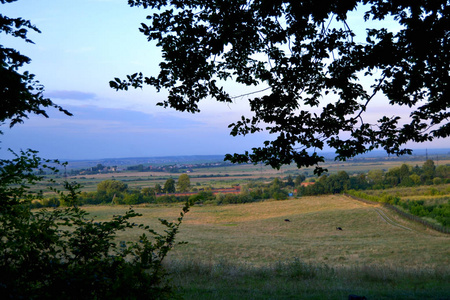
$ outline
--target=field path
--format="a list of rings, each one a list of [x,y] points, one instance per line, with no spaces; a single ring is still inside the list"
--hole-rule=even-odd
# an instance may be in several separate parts
[[[392,220],[386,215],[384,211],[379,208],[375,207],[374,209],[385,222],[393,226],[399,227],[404,229],[412,231],[412,229],[401,225]]]
[[[403,226],[389,218],[383,210],[379,207],[381,205],[377,204],[371,204],[361,201],[357,201],[359,200],[349,197],[348,198],[358,202],[359,203],[364,206],[371,206],[378,214],[381,218],[383,220],[388,224],[397,227],[407,230],[413,231],[413,229]]]

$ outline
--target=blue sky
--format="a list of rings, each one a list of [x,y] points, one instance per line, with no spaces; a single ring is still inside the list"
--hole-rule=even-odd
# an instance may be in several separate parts
[[[31,20],[42,32],[28,35],[36,44],[25,44],[22,40],[0,36],[3,45],[15,48],[31,58],[33,62],[25,68],[35,74],[46,90],[45,95],[74,114],[69,118],[56,111],[49,111],[51,118],[33,117],[10,130],[3,129],[5,133],[2,137],[0,155],[5,155],[5,148],[19,149],[31,148],[39,151],[42,157],[66,159],[93,159],[98,158],[217,154],[240,152],[259,145],[269,137],[265,134],[235,138],[230,136],[227,125],[239,119],[247,110],[245,98],[237,99],[235,103],[229,105],[207,101],[200,106],[202,112],[195,115],[157,107],[155,103],[164,99],[164,93],[156,93],[151,87],[125,92],[117,92],[109,88],[109,80],[142,71],[147,75],[157,75],[161,55],[155,45],[147,42],[146,38],[137,30],[150,12],[139,8],[130,8],[125,0],[20,0],[12,3],[1,5],[2,13],[10,17],[21,17]],[[419,148],[446,147],[450,144],[448,139],[418,146]],[[235,86],[232,94],[239,95],[244,91]],[[372,112],[383,112],[383,106],[373,107]]]

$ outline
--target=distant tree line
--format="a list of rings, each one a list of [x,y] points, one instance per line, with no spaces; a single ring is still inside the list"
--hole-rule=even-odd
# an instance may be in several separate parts
[[[116,180],[104,180],[97,185],[97,191],[91,192],[81,192],[78,198],[79,205],[116,204],[134,205],[145,203],[166,203],[187,202],[201,204],[213,204],[218,205],[247,203],[268,200],[268,199],[281,200],[287,199],[291,196],[297,196],[332,194],[346,192],[365,199],[394,205],[415,216],[434,219],[445,227],[450,226],[450,202],[437,204],[428,204],[420,200],[402,200],[396,196],[385,194],[378,197],[365,194],[361,191],[372,189],[382,189],[396,187],[411,187],[426,184],[433,184],[450,183],[450,166],[444,165],[436,167],[432,160],[427,160],[422,167],[417,166],[413,167],[404,164],[399,167],[393,168],[386,172],[382,170],[372,170],[365,174],[358,174],[350,177],[346,171],[340,171],[335,174],[323,175],[311,184],[304,184],[307,177],[303,174],[294,177],[290,175],[282,179],[277,177],[267,184],[261,181],[252,181],[241,187],[239,193],[214,193],[210,187],[200,190],[192,188],[189,175],[181,174],[177,181],[172,177],[168,178],[162,186],[157,182],[154,187],[136,188],[130,188],[125,182]],[[41,200],[32,204],[35,208],[46,206],[54,207],[61,206],[69,206],[71,205],[55,197]],[[190,191],[197,191],[191,195],[176,195],[173,193],[186,193]]]
[[[181,174],[177,181],[171,177],[167,179],[163,185],[156,183],[153,187],[135,188],[130,188],[125,182],[112,179],[100,182],[97,186],[97,191],[91,192],[82,192],[79,197],[79,203],[88,205],[105,204],[118,204],[133,205],[145,203],[164,203],[183,202],[190,198],[194,203],[231,204],[244,203],[267,200],[267,199],[284,200],[291,196],[306,196],[341,193],[350,190],[384,189],[394,187],[408,187],[433,184],[450,183],[450,166],[446,165],[435,166],[433,160],[428,160],[421,166],[412,167],[406,164],[385,171],[378,169],[351,176],[346,171],[340,171],[335,174],[323,175],[317,179],[307,178],[315,184],[304,184],[306,177],[304,173],[294,177],[290,175],[284,178],[275,178],[267,184],[260,181],[252,181],[242,187],[239,194],[224,193],[214,194],[208,187],[200,191],[191,187],[189,174]],[[48,198],[33,203],[33,207],[54,207],[66,204],[55,198]],[[185,193],[190,191],[198,191],[195,195],[177,196],[170,194],[177,193]]]
[[[98,183],[96,191],[88,192],[87,191],[81,192],[78,198],[80,205],[115,204],[135,205],[145,203],[163,203],[184,202],[189,199],[194,202],[201,203],[206,202],[216,204],[222,204],[245,203],[270,199],[283,200],[288,198],[289,194],[293,195],[294,189],[299,187],[301,183],[305,180],[305,175],[299,175],[295,178],[290,175],[284,180],[279,178],[273,179],[270,183],[252,182],[242,187],[240,194],[222,193],[214,194],[211,188],[206,187],[200,190],[191,186],[190,177],[186,174],[181,174],[177,181],[171,177],[167,179],[163,185],[156,183],[153,187],[135,188],[131,188],[123,181],[111,179]],[[33,208],[66,206],[68,204],[55,197],[51,197],[32,203]],[[191,191],[197,192],[195,194],[187,196],[181,196],[171,195],[174,193],[186,193]]]
[[[314,185],[304,186],[300,187],[297,191],[299,196],[308,195],[333,194],[343,192],[347,190],[385,189],[395,187],[410,187],[422,185],[426,185],[446,183],[450,183],[450,165],[443,165],[435,166],[434,160],[427,160],[422,167],[417,165],[414,167],[404,164],[399,167],[390,168],[387,172],[380,169],[370,170],[367,174],[363,173],[355,176],[350,176],[344,171],[340,171],[336,174],[327,175],[323,175],[317,179]]]

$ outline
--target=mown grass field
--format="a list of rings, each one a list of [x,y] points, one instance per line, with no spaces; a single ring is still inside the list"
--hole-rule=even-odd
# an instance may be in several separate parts
[[[219,206],[194,206],[184,219],[178,238],[189,243],[185,245],[177,245],[166,261],[168,270],[172,273],[173,283],[186,299],[346,299],[349,293],[364,295],[369,299],[450,299],[450,236],[425,229],[422,225],[414,224],[400,218],[389,211],[378,212],[383,208],[366,204],[341,196],[307,197],[283,201],[270,201],[247,204]],[[158,218],[173,220],[178,217],[181,205],[163,206],[149,205],[134,208],[144,215],[135,220],[150,225],[159,230]],[[94,206],[85,208],[99,220],[124,212],[127,207]],[[133,231],[120,234],[119,240],[136,239],[140,232]],[[337,226],[342,227],[342,231],[335,230]]]

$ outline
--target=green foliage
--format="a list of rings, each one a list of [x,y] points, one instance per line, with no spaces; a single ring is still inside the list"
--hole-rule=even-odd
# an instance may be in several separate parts
[[[161,193],[162,192],[162,188],[160,184],[156,183],[158,184],[155,184],[154,191],[155,189],[155,193]]]
[[[41,195],[30,193],[29,186],[44,179],[32,171],[39,167],[42,160],[36,156],[36,151],[23,152],[12,160],[0,160],[0,292],[3,298],[26,299],[156,299],[173,297],[173,292],[167,281],[167,274],[162,265],[164,259],[175,244],[175,238],[183,218],[189,209],[189,203],[186,204],[176,222],[169,222],[160,218],[161,223],[166,229],[162,235],[147,226],[131,222],[132,218],[141,216],[131,208],[123,215],[116,215],[110,221],[97,222],[78,206],[79,184],[64,182],[66,192],[58,191],[60,200],[70,206],[69,208],[32,211],[29,203]],[[117,233],[126,230],[139,230],[143,232],[138,241],[130,241],[116,242]]]
[[[438,185],[442,184],[442,179],[438,177],[434,177],[436,178],[433,178],[433,184]]]
[[[211,191],[200,191],[200,192],[193,195],[189,196],[189,201],[192,203],[202,203],[206,201],[213,200],[215,197]]]
[[[413,168],[405,164],[399,167],[392,168],[385,173],[383,170],[372,170],[366,174],[360,174],[356,176],[349,177],[345,171],[341,171],[337,174],[325,175],[321,176],[317,182],[313,186],[302,187],[298,187],[299,195],[313,195],[339,193],[351,189],[357,190],[378,189],[384,189],[394,187],[412,187],[424,184],[430,184],[439,185],[446,182],[449,178],[441,178],[435,177],[434,164],[433,160],[428,160],[423,167],[417,166]],[[444,174],[448,166],[443,165],[440,169],[440,174]]]
[[[427,183],[430,183],[433,178],[435,177],[436,173],[436,168],[433,160],[427,160],[424,164],[422,168],[422,180]]]
[[[440,165],[436,167],[436,176],[440,177],[441,178],[450,178],[450,166],[446,165]]]
[[[129,205],[134,205],[144,203],[143,195],[142,194],[138,192],[139,193],[129,193],[125,195],[123,199],[123,203]]]
[[[28,150],[17,154],[11,151],[14,156],[11,160],[0,159],[0,294],[2,298],[9,299],[157,299],[173,297],[172,289],[168,284],[162,262],[175,244],[175,238],[184,215],[189,210],[189,203],[186,204],[176,222],[160,221],[166,229],[161,235],[147,226],[132,223],[131,219],[140,215],[131,209],[121,216],[114,216],[110,221],[96,222],[88,216],[87,212],[79,208],[79,184],[64,182],[65,192],[51,189],[58,194],[59,198],[42,199],[42,191],[33,191],[32,187],[44,179],[45,170],[58,171],[52,166],[60,162],[41,159],[36,151]],[[70,113],[43,96],[44,87],[34,79],[34,75],[20,69],[31,60],[14,49],[0,45],[0,126],[8,121],[10,127],[22,122],[32,113],[48,117],[45,108],[53,107],[71,116]],[[27,37],[28,30],[39,31],[30,21],[19,18],[11,18],[0,14],[0,32],[23,39],[25,42],[32,43]],[[143,231],[139,241],[116,243],[117,233],[128,229]],[[122,183],[112,182],[100,183],[98,192],[103,194],[124,192],[127,188]],[[69,207],[62,209],[40,209],[35,212],[30,209],[35,206],[58,206],[59,202]],[[1,5],[7,4],[16,0],[0,0]]]
[[[302,174],[297,176],[296,175],[294,184],[296,187],[300,186],[303,181],[305,181],[306,177],[304,174]]]
[[[179,191],[183,193],[184,192],[188,192],[190,188],[190,179],[188,175],[186,174],[181,174],[178,179],[177,186]]]
[[[114,180],[106,180],[101,182],[97,185],[97,191],[100,192],[104,191],[105,192],[110,194],[113,193],[119,193],[127,191],[128,185],[120,181]]]
[[[52,171],[56,171],[56,168],[48,165],[54,163],[58,163],[58,161],[44,160],[37,156],[37,151],[30,150],[26,151],[21,150],[19,154],[9,150],[14,155],[14,159],[9,160],[0,159],[0,200],[3,207],[7,207],[18,204],[26,204],[35,199],[42,199],[42,191],[34,192],[30,190],[30,187],[34,185],[39,181],[43,179],[43,176],[37,174],[43,168],[47,168]]]
[[[351,184],[358,185],[359,188],[360,181],[355,180],[351,181],[349,175],[344,171],[340,171],[338,174],[322,175],[319,179],[315,184],[304,187],[300,187],[298,190],[299,195],[310,195],[331,194],[340,193],[347,190],[347,189],[352,188]]]
[[[425,217],[430,218],[435,220],[441,224],[445,227],[450,227],[450,198],[446,203],[436,204],[427,204],[422,200],[417,200],[401,199],[400,197],[389,194],[383,192],[380,196],[370,195],[360,191],[351,190],[347,193],[353,196],[371,201],[390,204],[401,207],[406,211],[415,216],[421,217]]]
[[[287,178],[286,182],[286,186],[294,187],[295,185],[294,179],[293,179],[291,175],[290,174]]]
[[[383,148],[387,153],[400,155],[412,152],[404,146],[409,142],[422,142],[449,136],[448,109],[449,53],[448,25],[450,18],[448,11],[448,0],[420,1],[390,1],[368,0],[332,1],[196,1],[128,0],[129,5],[151,9],[151,14],[139,30],[151,41],[161,48],[163,60],[158,76],[145,77],[142,73],[135,73],[122,80],[116,77],[109,85],[115,89],[141,88],[145,84],[153,86],[158,91],[167,90],[168,97],[157,105],[193,113],[200,112],[198,102],[208,99],[229,103],[236,97],[223,81],[230,80],[245,86],[259,86],[242,97],[248,97],[251,116],[243,116],[229,126],[232,136],[253,134],[265,130],[273,135],[259,147],[253,147],[251,152],[228,154],[225,159],[235,162],[263,162],[275,168],[294,162],[299,167],[316,165],[325,159],[317,153],[327,146],[336,150],[336,160],[344,160],[377,148]],[[386,109],[386,113],[370,124],[365,121],[364,114],[378,96],[386,98],[393,109]],[[390,113],[400,108],[408,110],[408,119]],[[325,103],[321,103],[324,96],[332,95]],[[357,80],[364,75],[366,85]],[[325,170],[317,166],[315,172],[320,173]]]
[[[170,179],[167,179],[164,185],[163,190],[166,193],[175,193],[176,189],[175,186],[175,182],[173,178],[168,178]]]

